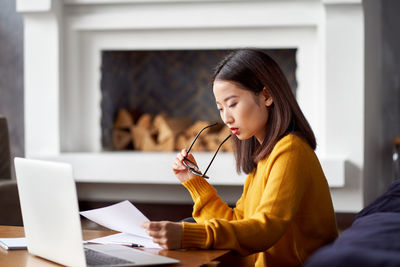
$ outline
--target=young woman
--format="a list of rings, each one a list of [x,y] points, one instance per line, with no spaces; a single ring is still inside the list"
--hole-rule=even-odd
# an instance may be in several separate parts
[[[248,174],[241,197],[236,204],[235,208],[231,208],[218,197],[215,190],[204,178],[192,174],[182,162],[187,158],[195,163],[194,156],[184,150],[179,153],[172,168],[176,176],[189,191],[194,201],[193,216],[197,223],[152,222],[144,224],[150,236],[164,248],[173,249],[194,247],[208,249],[231,249],[247,257],[251,264],[257,266],[300,266],[318,248],[334,240],[338,236],[335,216],[328,185],[318,159],[315,154],[316,142],[313,132],[298,105],[287,81],[277,63],[266,54],[258,50],[243,49],[233,52],[222,61],[216,70],[213,82],[213,91],[222,120],[231,130],[233,135],[237,169]]]

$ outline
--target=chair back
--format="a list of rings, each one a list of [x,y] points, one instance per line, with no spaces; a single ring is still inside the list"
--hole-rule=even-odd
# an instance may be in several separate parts
[[[20,206],[17,184],[15,180],[12,180],[11,167],[11,161],[10,144],[8,128],[7,121],[5,117],[0,115],[0,225],[9,225],[22,226],[23,224]]]
[[[11,163],[10,144],[9,135],[7,121],[5,117],[1,115],[0,116],[0,180],[11,180],[12,175],[11,174]]]

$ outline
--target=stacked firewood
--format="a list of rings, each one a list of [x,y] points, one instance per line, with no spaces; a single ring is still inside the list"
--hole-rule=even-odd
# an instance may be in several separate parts
[[[198,121],[192,124],[188,118],[173,118],[163,113],[155,115],[147,114],[139,114],[122,108],[118,113],[114,122],[112,135],[114,148],[117,150],[124,150],[133,146],[134,150],[147,151],[157,151],[161,152],[176,151],[180,151],[181,149],[188,148],[198,132],[204,127],[212,123],[205,121]],[[192,151],[215,151],[219,145],[230,133],[229,128],[218,125],[207,129],[201,134],[192,148]],[[220,151],[232,151],[232,147],[229,139],[220,149]]]

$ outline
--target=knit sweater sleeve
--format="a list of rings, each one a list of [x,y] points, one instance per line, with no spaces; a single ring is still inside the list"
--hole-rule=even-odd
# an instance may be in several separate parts
[[[187,181],[183,183],[183,184],[189,191],[194,202],[193,212],[192,215],[196,222],[201,223],[207,220],[214,218],[230,220],[237,220],[243,218],[243,211],[241,197],[237,202],[235,208],[230,208],[226,202],[222,201],[222,199],[217,195],[217,191],[203,178],[198,176],[194,176],[194,177]]]
[[[183,223],[182,247],[193,247],[223,249],[232,249],[244,255],[266,250],[274,244],[283,236],[291,222],[295,217],[307,187],[310,181],[309,164],[313,164],[312,159],[313,152],[310,148],[305,150],[305,144],[299,143],[294,143],[284,138],[286,140],[278,142],[265,164],[265,172],[259,174],[253,179],[260,179],[259,175],[262,175],[265,186],[261,193],[261,200],[257,203],[251,203],[256,206],[255,212],[247,218],[231,221],[229,215],[222,219],[214,218],[197,224]],[[216,201],[212,208],[218,211],[218,204]]]

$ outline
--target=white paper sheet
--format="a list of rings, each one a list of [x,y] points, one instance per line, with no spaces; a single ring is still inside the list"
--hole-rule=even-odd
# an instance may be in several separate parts
[[[152,241],[152,239],[146,238],[140,236],[124,233],[117,233],[119,234],[115,234],[104,237],[103,237],[90,240],[87,241],[92,243],[107,244],[117,244],[128,245],[130,246],[134,244],[138,244],[145,247],[146,248],[161,248],[160,246]]]
[[[142,237],[151,238],[142,227],[141,228],[142,223],[150,221],[131,203],[127,200],[121,202],[107,207],[80,212],[80,214],[93,221],[109,229],[121,232],[126,233],[137,235]]]
[[[152,241],[152,238],[146,233],[145,229],[141,227],[142,223],[149,221],[147,217],[142,214],[132,203],[127,200],[107,207],[80,212],[80,214],[92,221],[93,221],[109,229],[121,232],[121,233],[105,237],[93,239],[94,240],[86,240],[89,242],[106,244],[107,243],[130,244],[138,244],[150,248],[160,248],[160,246]]]

